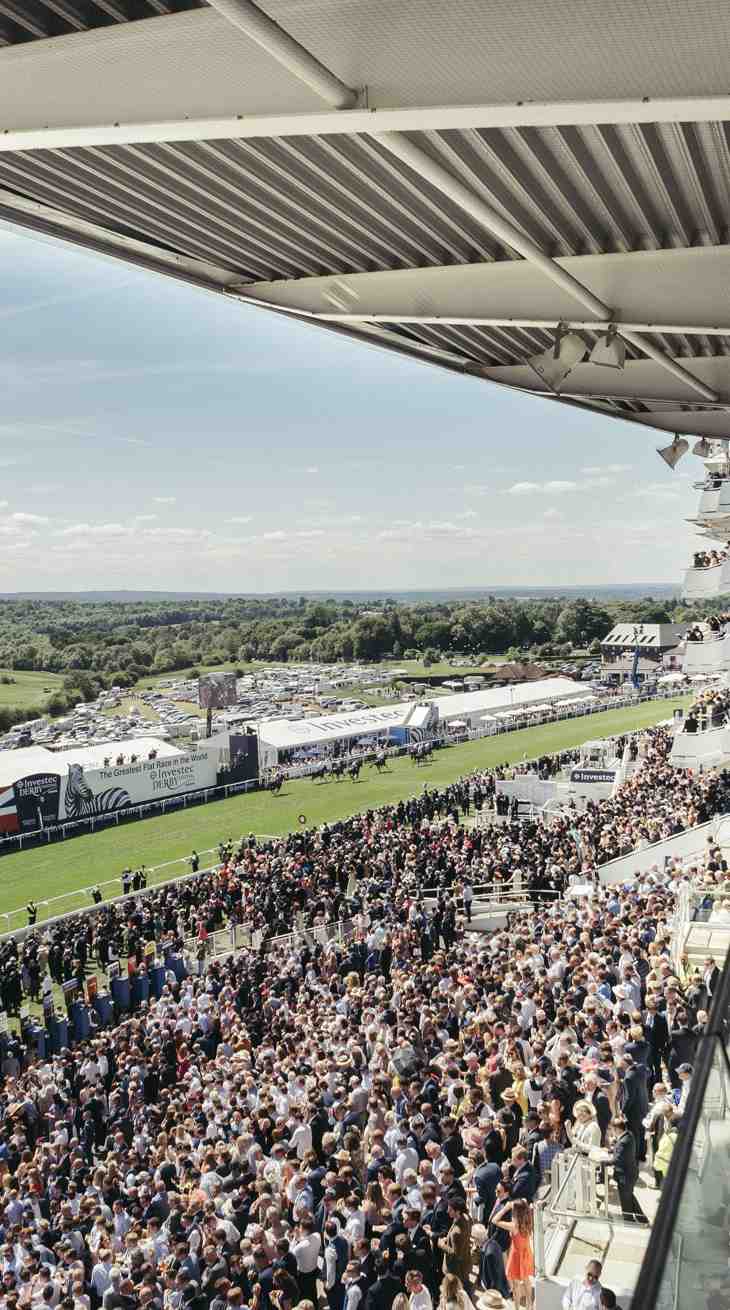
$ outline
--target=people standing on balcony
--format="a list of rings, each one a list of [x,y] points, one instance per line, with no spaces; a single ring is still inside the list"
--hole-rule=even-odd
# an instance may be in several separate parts
[[[661,1190],[667,1173],[680,1128],[682,1117],[678,1110],[668,1116],[665,1125],[665,1129],[659,1142],[653,1165],[655,1182],[657,1188]]]
[[[535,1271],[532,1243],[533,1220],[531,1205],[525,1199],[508,1200],[500,1215],[494,1220],[495,1226],[510,1234],[510,1245],[505,1266],[505,1273],[511,1289],[515,1310],[531,1310],[533,1299],[532,1281]]]
[[[624,1115],[617,1113],[612,1121],[613,1140],[612,1150],[597,1152],[593,1158],[612,1164],[614,1177],[618,1191],[623,1219],[628,1223],[648,1224],[648,1220],[635,1194],[635,1187],[639,1176],[639,1172],[635,1138]]]
[[[573,1110],[574,1122],[567,1121],[565,1126],[569,1141],[575,1150],[584,1155],[589,1154],[590,1150],[601,1145],[601,1131],[598,1123],[594,1106],[587,1099],[581,1099],[575,1103]]]
[[[711,549],[713,550],[695,552],[693,556],[693,568],[699,570],[715,567],[723,563],[728,557],[728,550],[723,550]]]

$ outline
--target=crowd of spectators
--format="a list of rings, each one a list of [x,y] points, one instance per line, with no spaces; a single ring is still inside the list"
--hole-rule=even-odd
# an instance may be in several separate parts
[[[702,642],[706,640],[712,640],[723,636],[730,621],[730,613],[724,611],[717,614],[710,615],[707,619],[693,624],[687,631],[686,638],[687,642]]]
[[[697,569],[705,569],[718,566],[727,560],[730,552],[726,549],[720,550],[716,549],[694,552],[692,568]]]
[[[727,724],[730,711],[730,689],[722,687],[713,687],[705,690],[699,694],[688,710],[684,723],[684,731],[691,733],[702,732],[723,727]]]
[[[483,1307],[532,1305],[534,1202],[560,1152],[577,1150],[609,1163],[625,1222],[647,1222],[635,1193],[640,1165],[653,1149],[654,1181],[660,1185],[683,1108],[695,1049],[717,979],[709,973],[676,975],[668,951],[678,890],[699,872],[673,864],[576,902],[554,896],[606,858],[703,820],[725,805],[725,777],[693,777],[667,765],[668,737],[651,731],[644,766],[608,801],[542,821],[463,826],[464,813],[494,796],[495,774],[478,774],[447,788],[267,845],[222,843],[220,869],[42,929],[3,949],[2,984],[5,1007],[91,965],[128,957],[143,968],[143,942],[154,940],[161,959],[191,936],[199,942],[182,981],[168,971],[162,996],[71,1050],[39,1061],[16,1035],[3,1039],[0,1145],[0,1277],[7,1310],[292,1310],[433,1310],[466,1310],[478,1287]],[[278,929],[326,922],[348,915],[347,938],[321,942],[298,937],[206,961],[204,936],[220,923],[261,921],[273,939]],[[532,901],[491,936],[466,937],[461,909],[475,883],[513,880],[519,872]],[[581,1285],[607,1308],[616,1303],[594,1262],[566,1293],[566,1307],[580,1306]],[[721,853],[710,847],[700,876],[721,882],[727,871]],[[8,971],[19,980],[8,996]]]

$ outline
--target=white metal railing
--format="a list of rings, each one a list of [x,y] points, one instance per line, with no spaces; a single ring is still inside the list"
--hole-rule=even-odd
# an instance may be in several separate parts
[[[706,849],[708,837],[714,836],[715,827],[722,816],[715,816],[710,821],[685,829],[681,832],[634,850],[598,866],[598,878],[601,885],[609,885],[624,881],[651,868],[655,864],[662,865],[666,855],[678,855],[684,858],[700,853]]]
[[[554,1156],[551,1167],[549,1187],[545,1195],[536,1200],[533,1212],[534,1223],[533,1238],[535,1272],[538,1277],[550,1276],[555,1272],[574,1225],[579,1220],[598,1221],[605,1223],[609,1218],[607,1165],[598,1165],[576,1150],[566,1150]],[[602,1196],[598,1191],[598,1180],[603,1184]],[[616,1216],[610,1215],[611,1222]]]

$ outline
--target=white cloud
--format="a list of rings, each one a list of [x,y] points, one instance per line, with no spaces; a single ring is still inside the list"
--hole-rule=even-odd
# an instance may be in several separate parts
[[[262,534],[261,540],[266,541],[281,541],[285,539],[287,535],[282,529],[268,532]]]
[[[466,495],[487,496],[490,492],[490,488],[488,485],[480,484],[468,484],[463,488]]]
[[[555,507],[550,507],[543,512],[543,518],[548,520],[555,521],[564,519],[564,514]]]
[[[616,475],[631,471],[633,466],[626,464],[610,464],[602,466],[588,466],[581,469],[581,473],[589,477],[605,475]]]
[[[4,509],[8,508],[9,503],[7,500],[3,500],[1,501],[0,502],[0,509]]]
[[[449,540],[455,543],[476,541],[482,534],[473,529],[450,521],[433,521],[429,522],[401,520],[394,522],[392,526],[377,533],[377,539],[381,541],[397,542],[438,541]]]
[[[177,498],[174,496],[157,496],[152,498],[154,503],[161,505],[175,505]]]
[[[136,515],[134,521],[141,524],[142,523],[153,522],[159,519],[159,515],[153,513],[153,514]]]
[[[326,535],[323,529],[309,529],[307,530],[303,530],[295,532],[295,536],[302,539],[307,539],[320,538]]]
[[[225,521],[232,524],[244,525],[250,523],[252,520],[252,516],[231,516]]]
[[[517,482],[507,489],[507,494],[517,496],[526,496],[536,494],[565,494],[611,486],[613,482],[613,478],[602,476],[595,476],[582,481],[554,479],[540,483],[528,481]]]
[[[646,484],[628,493],[626,498],[647,497],[658,500],[676,500],[680,498],[681,494],[681,488],[663,483],[656,482]]]
[[[315,475],[319,474],[319,468],[315,466],[304,468],[304,472],[308,475]]]
[[[15,512],[10,516],[15,523],[33,525],[43,525],[48,524],[49,520],[48,516],[40,515],[32,513],[22,512]]]
[[[461,512],[454,515],[455,520],[459,521],[472,520],[479,517],[476,511],[470,509]]]
[[[107,523],[93,524],[82,522],[70,526],[61,530],[60,535],[66,537],[81,537],[85,536],[104,537],[115,537],[128,535],[129,529],[119,523]]]

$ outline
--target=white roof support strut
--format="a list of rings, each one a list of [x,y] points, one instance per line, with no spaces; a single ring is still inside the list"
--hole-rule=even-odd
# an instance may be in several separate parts
[[[375,140],[467,213],[478,223],[536,267],[564,291],[580,303],[602,323],[613,318],[611,308],[551,258],[530,238],[481,197],[477,195],[422,148],[400,132],[371,133]],[[621,329],[621,335],[638,349],[708,401],[717,401],[717,394],[666,354],[645,341],[640,334]]]
[[[421,315],[376,312],[372,313],[317,313],[313,315],[320,321],[351,324],[364,323],[407,325],[416,325],[521,328],[527,329],[554,330],[560,326],[574,331],[605,331],[614,326],[624,336],[627,332],[665,334],[720,336],[730,337],[730,323],[723,325],[704,325],[690,326],[678,323],[624,322],[618,318],[604,321],[566,318],[536,318],[441,315]]]
[[[278,62],[334,109],[351,109],[357,104],[358,94],[343,82],[250,0],[209,0],[210,4],[223,17],[271,55]]]

